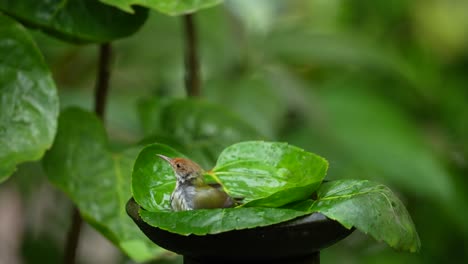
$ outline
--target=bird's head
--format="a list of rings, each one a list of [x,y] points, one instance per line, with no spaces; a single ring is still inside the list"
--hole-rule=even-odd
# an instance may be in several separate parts
[[[166,161],[170,164],[176,176],[179,183],[186,183],[188,182],[194,184],[203,184],[203,169],[196,163],[188,159],[184,158],[170,158],[161,154],[157,154],[157,156]]]

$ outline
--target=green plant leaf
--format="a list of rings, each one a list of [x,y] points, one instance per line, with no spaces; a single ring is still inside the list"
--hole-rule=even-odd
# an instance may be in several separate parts
[[[210,174],[219,179],[222,183],[229,194],[235,197],[244,197],[245,205],[252,206],[258,206],[277,207],[295,201],[309,198],[312,193],[317,189],[325,176],[328,166],[328,162],[323,158],[299,148],[285,143],[253,141],[239,143],[226,148],[219,157],[216,165]]]
[[[61,113],[59,120],[59,129],[54,145],[44,158],[43,166],[51,182],[68,195],[73,202],[77,205],[83,218],[132,258],[138,261],[144,261],[162,254],[163,250],[149,241],[125,213],[125,204],[131,196],[130,177],[133,162],[139,150],[138,148],[132,148],[120,153],[111,153],[107,148],[107,140],[105,131],[99,119],[89,112],[75,108],[69,108]]]
[[[133,12],[132,5],[139,5],[150,8],[169,15],[180,15],[194,12],[198,10],[216,5],[222,2],[222,0],[185,0],[183,1],[165,0],[105,0],[99,0],[102,2],[119,8],[125,11],[129,12]]]
[[[244,197],[245,206],[261,206],[278,207],[291,202],[308,198],[318,187],[325,175],[328,164],[324,159],[311,153],[285,143],[275,143],[256,141],[240,143],[230,146],[220,155],[216,167],[205,175],[208,180],[214,180],[223,184],[226,191],[234,197]],[[176,179],[171,167],[167,163],[156,156],[156,154],[162,154],[171,157],[185,157],[182,154],[164,145],[154,144],[144,148],[139,154],[134,166],[132,180],[133,195],[136,201],[147,211],[154,212],[170,210],[170,196],[175,186]]]
[[[185,153],[203,167],[207,168],[213,166],[218,156],[225,147],[240,141],[261,139],[262,137],[256,130],[237,116],[226,110],[221,106],[193,99],[179,99],[170,101],[165,103],[154,100],[142,103],[140,111],[142,123],[146,126],[148,131],[152,131],[155,135],[144,141],[148,143],[159,142],[173,146]]]
[[[163,211],[151,212],[144,210],[140,210],[140,215],[145,222],[152,226],[182,235],[188,235],[192,234],[199,235],[214,234],[234,230],[244,229],[270,225],[286,221],[308,214],[308,212],[281,208],[246,207],[240,208],[214,209],[206,209],[187,211],[177,211],[179,212]]]
[[[130,14],[94,0],[70,0],[66,1],[58,0],[43,1],[27,0],[0,0],[0,10],[11,16],[16,18],[29,26],[36,27],[58,37],[68,41],[79,42],[95,42],[102,43],[128,36],[136,32],[143,24],[147,18],[148,10],[140,7],[135,9],[135,14]]]
[[[146,147],[141,151],[136,160],[134,165],[132,177],[132,193],[135,200],[140,206],[149,211],[158,211],[170,209],[170,196],[175,187],[176,179],[173,170],[166,162],[159,158],[156,154],[161,154],[170,157],[185,157],[184,155],[165,145],[159,144],[153,144]]]
[[[325,215],[329,218],[337,221],[347,228],[355,227],[359,230],[370,235],[378,241],[384,241],[392,247],[401,250],[405,250],[415,252],[420,249],[420,241],[411,217],[403,204],[389,188],[383,185],[364,180],[339,180],[325,183],[321,186],[317,192],[317,201],[309,201],[309,212],[319,212]],[[294,208],[303,211],[307,202]]]
[[[27,161],[36,160],[42,157],[45,150],[51,146],[56,131],[58,110],[58,99],[55,86],[48,68],[44,62],[43,58],[29,34],[22,26],[10,19],[0,14],[0,147],[0,182],[6,180],[13,172],[18,164]]]

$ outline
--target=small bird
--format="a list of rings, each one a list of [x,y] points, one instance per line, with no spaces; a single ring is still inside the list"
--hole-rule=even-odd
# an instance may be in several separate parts
[[[157,156],[166,161],[171,165],[177,179],[176,186],[170,198],[171,206],[174,211],[179,211],[199,209],[224,208],[233,207],[236,203],[227,193],[222,190],[219,184],[210,185],[204,182],[203,169],[197,164],[189,159],[181,158],[170,158],[163,155],[157,154]]]

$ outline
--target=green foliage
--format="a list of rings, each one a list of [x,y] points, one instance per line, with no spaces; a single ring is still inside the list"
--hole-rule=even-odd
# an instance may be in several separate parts
[[[322,104],[328,117],[327,124],[333,127],[332,136],[341,147],[342,151],[347,153],[349,157],[362,165],[369,174],[381,174],[377,172],[384,172],[387,180],[403,189],[414,190],[429,199],[436,192],[445,201],[453,201],[453,184],[447,174],[446,170],[439,160],[432,155],[426,143],[420,136],[416,127],[397,109],[389,102],[374,96],[370,93],[352,92],[357,96],[350,100],[351,94],[346,91],[322,91]],[[359,152],[354,151],[359,148]]]
[[[143,8],[135,8],[135,14],[129,14],[101,3],[95,0],[72,0],[64,1],[58,0],[46,1],[24,0],[0,0],[0,10],[11,16],[16,18],[29,26],[35,27],[65,40],[76,42],[95,42],[100,43],[110,41],[128,36],[136,32],[145,21],[147,16],[147,10]]]
[[[180,15],[194,12],[200,9],[209,7],[213,6],[222,2],[222,0],[186,0],[182,1],[164,0],[103,0],[99,0],[102,2],[116,7],[128,12],[133,12],[132,5],[138,5],[147,7],[169,15]]]
[[[240,208],[216,209],[203,209],[191,211],[180,211],[176,212],[164,211],[157,211],[153,212],[141,210],[140,215],[145,222],[151,225],[165,230],[183,235],[195,234],[199,235],[214,234],[228,231],[265,226],[282,222],[293,219],[300,216],[308,214],[308,212],[281,208],[246,207]]]
[[[244,204],[240,207],[234,208],[173,212],[170,207],[170,196],[175,186],[175,177],[171,167],[155,155],[161,154],[171,157],[185,157],[166,145],[156,144],[145,147],[138,156],[133,170],[132,185],[134,198],[143,208],[140,212],[142,219],[150,225],[183,235],[195,234],[202,235],[275,224],[318,211],[349,228],[355,227],[378,240],[382,240],[395,248],[414,252],[420,249],[420,241],[412,220],[401,201],[385,186],[366,181],[352,180],[334,181],[323,184],[317,192],[317,200],[310,200],[325,175],[328,164],[323,158],[285,143],[257,142],[236,143],[222,152],[214,169],[208,172],[206,176],[213,178],[220,182],[228,193],[235,197],[244,197]]]
[[[140,261],[148,260],[162,254],[163,250],[151,243],[134,224],[125,212],[125,204],[131,196],[130,179],[132,164],[138,152],[138,148],[131,148],[119,153],[114,153],[109,150],[105,131],[99,119],[92,114],[76,108],[71,108],[62,112],[59,119],[59,126],[57,136],[54,145],[44,158],[43,164],[50,181],[61,190],[66,193],[77,206],[83,218],[128,255],[134,259]]]
[[[266,47],[267,51],[272,56],[277,57],[286,62],[296,65],[302,65],[307,64],[310,60],[325,67],[341,67],[349,65],[396,74],[401,73],[401,65],[398,65],[399,62],[395,56],[387,51],[380,49],[380,50],[364,40],[357,39],[339,35],[320,34],[309,30],[300,31],[294,30],[280,31],[274,32],[271,39],[265,40],[272,44],[268,45],[263,42],[259,43]],[[307,42],[310,45],[302,45]]]
[[[309,198],[312,193],[317,189],[325,176],[328,166],[328,162],[323,158],[286,143],[266,142],[255,141],[253,142],[244,142],[233,145],[225,149],[219,157],[216,165],[209,175],[218,179],[222,182],[227,192],[235,197],[244,197],[245,206],[253,206],[278,207],[299,200]]]
[[[17,164],[41,158],[45,150],[51,146],[56,131],[58,110],[58,100],[55,86],[48,68],[44,62],[43,58],[29,34],[22,26],[7,17],[0,15],[0,134],[0,183],[13,173]]]
[[[208,99],[217,102],[223,102],[223,106],[238,114],[245,121],[269,138],[274,138],[283,118],[287,111],[287,105],[285,102],[285,96],[278,94],[276,86],[279,82],[269,81],[265,74],[260,73],[256,74],[243,74],[239,76],[232,77],[226,80],[226,76],[219,77],[207,83],[205,87]]]
[[[148,100],[140,104],[140,117],[141,123],[145,125],[145,129],[150,136],[143,141],[146,143],[159,142],[168,144],[187,154],[203,166],[213,166],[219,153],[227,146],[243,140],[247,140],[262,139],[261,135],[257,131],[244,121],[232,113],[221,106],[198,100],[192,99],[177,99],[164,102],[153,100]]]
[[[344,226],[348,228],[354,227],[363,232],[370,235],[378,241],[384,241],[394,248],[401,250],[407,250],[413,252],[419,251],[420,247],[420,241],[411,217],[403,204],[389,188],[383,185],[364,180],[338,180],[325,183],[321,186],[317,192],[317,199],[314,201],[309,201],[295,207],[295,209],[301,209],[313,212],[319,212],[330,218],[338,221]]]
[[[226,191],[234,197],[243,197],[245,206],[260,206],[277,207],[298,200],[308,198],[318,187],[325,175],[328,163],[322,158],[285,143],[255,142],[245,142],[233,145],[225,149],[219,157],[216,167],[207,173],[206,177],[221,181]],[[132,183],[134,198],[142,207],[149,211],[170,210],[169,198],[175,186],[175,177],[171,167],[167,163],[156,156],[156,154],[162,154],[171,157],[183,157],[185,156],[164,145],[156,144],[145,147],[138,156],[133,170]]]
[[[342,85],[340,81],[325,85],[325,89],[319,92],[322,99],[320,103],[323,112],[327,119],[322,125],[330,128],[326,135],[317,135],[315,129],[311,127],[295,131],[291,138],[292,143],[304,145],[305,148],[321,149],[325,155],[340,165],[332,169],[335,175],[365,178],[390,184],[427,200],[432,200],[444,206],[445,210],[461,224],[466,216],[465,210],[459,210],[466,207],[457,191],[449,170],[438,156],[434,155],[433,150],[421,133],[421,129],[399,109],[387,99],[376,96],[375,91],[370,91],[360,87],[359,83],[353,84],[354,92],[333,89]],[[319,142],[313,142],[308,139],[311,135],[325,139]]]
[[[354,226],[370,236],[355,232],[351,238],[321,253],[322,261],[330,263],[428,263],[467,262],[468,254],[464,247],[468,232],[467,220],[468,108],[467,71],[468,45],[466,1],[343,1],[225,1],[226,5],[209,8],[224,1],[111,0],[58,1],[0,0],[0,11],[11,19],[0,16],[0,181],[5,180],[19,163],[39,159],[52,142],[57,122],[57,98],[48,68],[52,71],[60,93],[60,106],[77,105],[91,109],[96,59],[94,46],[76,46],[53,40],[50,36],[75,42],[100,43],[131,36],[113,43],[114,55],[111,86],[106,113],[106,128],[110,141],[94,116],[95,134],[62,132],[57,139],[57,145],[44,162],[51,180],[77,203],[85,219],[133,258],[150,257],[148,247],[139,245],[148,242],[126,217],[122,203],[131,196],[129,176],[138,151],[134,142],[159,143],[146,149],[171,156],[183,153],[206,168],[213,168],[223,149],[235,143],[248,140],[267,140],[287,142],[321,155],[329,161],[328,181],[319,187],[317,200],[300,201],[277,208],[260,208],[256,205],[275,206],[284,203],[283,198],[302,200],[316,185],[292,186],[239,208],[197,212],[193,223],[186,212],[168,213],[166,197],[172,192],[174,175],[166,163],[159,168],[167,183],[163,192],[152,193],[160,205],[149,202],[143,207],[162,209],[141,211],[143,218],[153,225],[169,230],[177,223],[182,234],[203,234],[272,223],[277,220],[258,218],[263,209],[277,215],[280,221],[317,210],[349,227]],[[205,101],[173,99],[185,95],[183,84],[184,42],[182,17],[173,16],[195,12],[202,77],[202,94]],[[31,206],[25,198],[26,229],[37,233],[36,207],[49,192],[44,190],[37,163],[27,165],[0,188],[9,188],[15,183],[35,201]],[[367,179],[388,185],[404,202],[416,225],[424,248],[419,254],[405,254],[375,243],[371,237],[400,249],[414,251],[419,248],[417,234],[401,203],[388,188],[366,181]],[[88,130],[90,123],[75,109],[71,120],[60,120],[78,131]],[[40,226],[41,237],[49,237],[58,245],[62,243],[63,230],[58,236],[55,223]],[[46,58],[47,68],[28,33],[10,18],[36,30],[31,34]],[[210,171],[205,178],[228,183],[232,177]],[[234,216],[249,215],[253,222],[232,222],[222,215]],[[260,168],[276,177],[284,173],[270,164]],[[235,172],[251,165],[258,166],[257,161],[236,164]],[[116,184],[116,169],[120,169],[124,185]],[[149,177],[140,182],[141,186],[154,183]],[[104,177],[103,183],[91,178],[92,174]],[[41,252],[36,243],[23,242]],[[146,163],[154,162],[154,156],[148,154]],[[62,214],[60,205],[54,204],[53,209]],[[148,9],[157,10],[147,19]],[[228,190],[236,195],[234,185]],[[74,153],[95,158],[77,157]]]

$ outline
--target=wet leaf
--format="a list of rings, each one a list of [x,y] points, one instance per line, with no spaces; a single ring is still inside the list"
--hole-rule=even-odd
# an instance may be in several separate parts
[[[146,20],[148,11],[141,7],[135,9],[135,14],[130,14],[94,0],[70,0],[66,1],[58,0],[41,1],[29,0],[0,0],[0,10],[24,23],[29,26],[38,28],[62,39],[75,42],[96,42],[101,43],[125,37],[135,33]]]
[[[50,181],[69,196],[72,201],[77,205],[83,218],[128,255],[139,262],[156,257],[165,251],[156,246],[147,238],[143,234],[127,215],[125,209],[126,203],[131,196],[130,180],[132,165],[140,148],[132,148],[120,153],[113,153],[108,150],[106,134],[100,120],[91,113],[75,108],[71,108],[64,111],[60,116],[58,133],[53,147],[44,158],[43,164]]]
[[[58,100],[55,86],[48,68],[44,62],[43,58],[29,34],[22,26],[7,17],[0,15],[0,147],[0,182],[6,180],[13,172],[18,164],[27,161],[38,160],[43,154],[51,145],[56,131],[58,110]]]
[[[408,212],[403,204],[393,192],[386,186],[365,180],[340,180],[324,183],[317,192],[317,200],[307,202],[295,208],[303,211],[309,202],[309,212],[319,212],[339,222],[344,226],[348,228],[354,227],[380,241],[384,241],[392,247],[401,250],[405,250],[415,252],[420,249],[420,241],[413,222]]]
[[[215,167],[210,174],[220,180],[228,193],[235,197],[244,197],[245,206],[260,206],[277,207],[295,201],[309,198],[312,193],[317,189],[325,176],[328,166],[328,162],[321,157],[286,143],[253,141],[239,143],[226,148],[219,157]]]
[[[233,230],[237,230],[270,225],[290,220],[309,213],[307,212],[288,209],[278,208],[250,207],[243,207],[241,208],[213,209],[208,209],[188,211],[180,211],[176,212],[168,211],[161,211],[151,212],[144,210],[140,210],[140,215],[145,222],[152,226],[183,235],[193,234],[198,235],[214,234]]]

